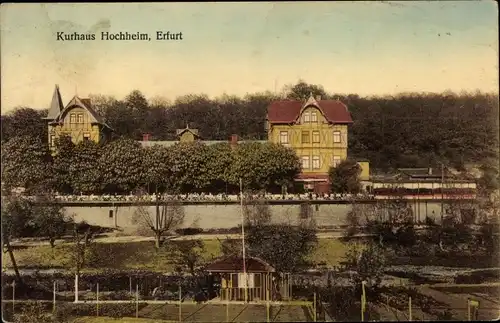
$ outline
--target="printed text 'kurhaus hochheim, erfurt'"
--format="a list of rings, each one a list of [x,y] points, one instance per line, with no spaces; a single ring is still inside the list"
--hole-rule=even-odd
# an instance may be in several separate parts
[[[116,41],[141,41],[162,40],[183,40],[183,32],[156,31],[153,38],[150,33],[130,32],[112,32],[90,33],[82,33],[72,32],[74,33],[58,32],[56,33],[56,37],[57,41],[87,41],[100,40],[109,41],[107,40]]]

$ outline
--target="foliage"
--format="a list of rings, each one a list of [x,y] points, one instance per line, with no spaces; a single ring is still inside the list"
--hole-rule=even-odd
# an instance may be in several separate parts
[[[295,272],[301,269],[307,262],[307,258],[314,250],[317,244],[316,229],[313,227],[304,226],[282,225],[268,224],[270,225],[254,225],[248,226],[245,230],[245,240],[249,255],[261,258],[276,268],[277,271],[286,272]]]
[[[265,225],[270,223],[271,219],[271,210],[269,205],[267,201],[251,194],[245,194],[243,201],[243,216],[245,220],[245,224],[250,226],[255,225]]]
[[[322,85],[307,84],[304,80],[299,80],[297,84],[285,86],[285,89],[284,89],[287,99],[305,101],[312,95],[316,99],[319,95],[323,99],[327,99],[327,94]]]
[[[81,270],[84,268],[92,254],[92,245],[95,234],[94,228],[85,222],[74,223],[73,234],[73,244],[71,250],[71,266],[76,274],[80,274]]]
[[[174,265],[175,271],[181,274],[188,273],[193,276],[198,276],[202,271],[204,263],[205,246],[203,240],[185,240],[183,241],[177,241],[167,246],[167,250],[172,263]]]
[[[378,288],[381,283],[387,261],[384,250],[374,243],[370,243],[365,247],[355,244],[354,244],[349,247],[346,257],[347,269],[353,270],[357,273],[351,276],[351,281],[354,286],[360,286],[362,281],[366,281],[366,286],[372,290]]]
[[[174,171],[172,181],[173,190],[176,192],[188,192],[194,189],[200,189],[208,187],[211,181],[208,174],[207,146],[201,143],[194,141],[196,142],[182,142],[175,145],[169,150],[169,157]]]
[[[299,159],[293,150],[278,144],[249,142],[240,144],[234,149],[235,159],[233,165],[231,182],[237,186],[241,177],[244,189],[248,189],[257,190],[265,188],[281,187],[283,185],[291,184],[293,180],[300,172],[300,164]]]
[[[23,306],[20,314],[14,314],[14,323],[31,323],[50,322],[54,322],[52,315],[48,314],[42,303],[34,301],[28,303]]]
[[[29,136],[42,139],[44,143],[46,142],[48,137],[46,120],[41,119],[47,115],[47,110],[37,110],[26,107],[18,107],[6,114],[7,115],[2,115],[1,123],[2,133],[1,140],[3,142],[15,137]]]
[[[304,80],[284,87],[282,97],[304,101],[311,95],[329,99],[338,99],[347,105],[355,123],[349,127],[349,152],[354,156],[361,156],[370,160],[371,169],[387,170],[402,167],[434,167],[443,160],[457,167],[463,167],[469,164],[481,164],[486,159],[497,160],[499,143],[498,128],[498,95],[494,93],[454,93],[450,92],[436,93],[405,93],[392,96],[379,96],[361,97],[355,94],[340,94],[331,92],[320,85],[307,84]],[[171,103],[161,99],[149,104],[141,92],[134,90],[126,98],[119,100],[109,96],[93,96],[93,104],[105,118],[117,137],[124,137],[139,141],[143,132],[150,132],[155,140],[175,140],[176,129],[185,128],[187,122],[193,128],[197,128],[205,140],[227,140],[233,134],[238,134],[242,139],[267,140],[267,132],[264,127],[267,105],[280,97],[270,92],[249,94],[242,98],[225,95],[211,100],[207,96],[191,94],[180,98]],[[26,108],[2,116],[2,141],[25,135],[46,140],[46,122],[41,118],[47,112]]]
[[[72,223],[72,218],[67,216],[63,207],[59,204],[54,203],[54,197],[48,194],[39,194],[37,198],[37,204],[32,204],[32,210],[34,217],[33,221],[37,236],[46,237],[48,238],[52,249],[55,245],[55,240],[62,237],[66,232],[67,224]]]
[[[183,206],[178,200],[167,199],[167,197],[157,194],[154,208],[154,212],[150,212],[150,207],[141,205],[137,206],[134,212],[132,220],[134,224],[138,224],[141,228],[150,230],[155,235],[155,245],[157,249],[163,244],[165,235],[179,226],[183,224],[185,215]]]
[[[329,171],[329,176],[332,187],[332,192],[337,193],[347,193],[356,194],[361,191],[360,175],[362,170],[358,163],[353,160],[348,160],[343,161],[335,167],[331,167]]]
[[[29,190],[41,185],[49,185],[51,178],[51,156],[47,147],[40,138],[29,136],[18,136],[10,139],[6,142],[2,144],[2,183],[5,189],[9,190],[15,188],[22,187],[29,191]]]
[[[143,187],[146,181],[145,170],[143,163],[143,149],[137,141],[122,138],[108,143],[100,156],[98,161],[100,173],[102,177],[102,187],[104,191],[111,192],[130,192],[138,188]]]
[[[223,240],[218,239],[220,246],[221,254],[224,256],[237,256],[242,254],[242,241],[239,239],[230,239],[229,237],[225,237],[227,238]]]

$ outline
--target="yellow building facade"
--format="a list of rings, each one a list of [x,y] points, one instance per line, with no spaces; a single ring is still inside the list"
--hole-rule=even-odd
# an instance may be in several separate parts
[[[273,102],[268,108],[267,122],[268,140],[272,142],[282,144],[293,149],[301,160],[302,170],[298,180],[308,183],[307,187],[312,188],[313,183],[323,183],[328,181],[328,172],[331,166],[335,166],[348,157],[348,125],[353,122],[347,107],[341,102],[337,100],[323,100],[311,96],[306,102],[287,100]],[[361,162],[362,171],[361,179],[366,181],[369,177],[369,169],[368,162]]]
[[[112,129],[105,123],[103,119],[93,108],[89,99],[84,99],[74,96],[65,107],[63,105],[58,85],[56,86],[49,109],[48,115],[45,119],[48,123],[48,142],[51,149],[55,147],[55,143],[57,139],[63,136],[69,136],[75,144],[87,140],[91,140],[95,142],[101,142],[108,139]]]

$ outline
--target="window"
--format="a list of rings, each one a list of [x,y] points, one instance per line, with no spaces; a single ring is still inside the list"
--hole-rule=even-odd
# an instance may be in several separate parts
[[[320,141],[320,132],[318,131],[313,131],[312,135],[312,139],[313,143],[319,143]]]
[[[76,114],[72,113],[70,115],[70,122],[71,124],[76,123]]]
[[[83,114],[81,113],[80,112],[77,116],[77,123],[84,123],[83,118]]]
[[[319,169],[320,167],[320,157],[318,156],[313,156],[312,165],[313,163],[313,168],[315,169]]]
[[[309,123],[310,121],[310,112],[306,112],[305,114],[304,112],[304,123]]]
[[[280,134],[280,143],[284,144],[288,144],[289,143],[289,139],[288,132],[286,131],[281,131]]]
[[[302,139],[302,143],[310,143],[310,138],[309,131],[302,131],[301,135]]]
[[[309,156],[303,156],[302,159],[302,169],[309,169],[310,167],[309,158],[310,160]]]
[[[311,122],[315,123],[318,122],[317,114],[316,112],[312,112],[311,115]]]
[[[113,218],[113,210],[109,210],[109,218]]]
[[[86,140],[90,140],[90,134],[86,133],[83,135],[83,139]]]
[[[338,165],[338,163],[339,165],[341,161],[341,157],[339,156],[333,156],[333,167],[337,167]]]
[[[340,143],[341,141],[341,135],[340,131],[334,131],[333,133],[333,137],[334,143]]]
[[[50,143],[49,141],[50,146],[54,146],[55,144],[55,135],[50,135]]]

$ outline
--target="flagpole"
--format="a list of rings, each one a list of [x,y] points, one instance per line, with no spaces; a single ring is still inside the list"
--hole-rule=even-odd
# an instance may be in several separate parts
[[[246,271],[245,250],[245,236],[244,227],[245,223],[244,222],[243,201],[243,187],[242,180],[240,177],[240,202],[241,210],[240,208],[241,213],[242,233],[242,247],[243,267],[243,273],[245,281],[244,299],[246,303],[247,301],[247,283],[248,283],[246,275]]]

